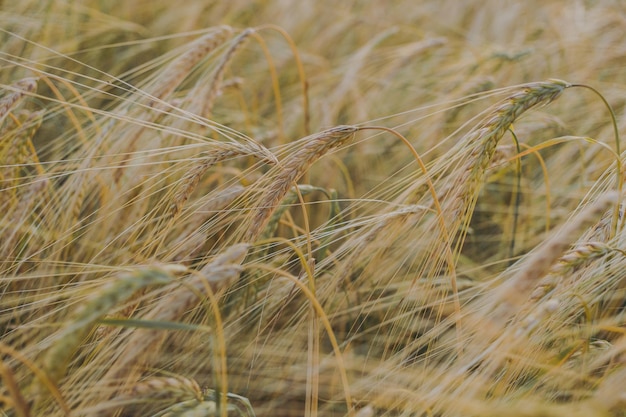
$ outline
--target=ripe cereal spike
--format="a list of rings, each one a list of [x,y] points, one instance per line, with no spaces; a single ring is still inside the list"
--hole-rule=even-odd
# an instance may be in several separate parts
[[[151,94],[154,101],[158,101],[166,99],[184,79],[195,66],[218,46],[223,43],[233,30],[230,26],[223,25],[208,33],[192,42],[187,51],[178,58],[169,64],[157,81],[157,86]]]
[[[195,293],[205,293],[205,280],[208,281],[213,291],[217,291],[226,284],[238,278],[243,268],[240,264],[244,259],[250,246],[246,244],[237,244],[228,248],[218,255],[202,269],[199,274],[194,274],[184,278],[188,281],[184,287],[176,284],[166,287],[164,296],[154,303],[141,318],[154,321],[177,321],[193,306],[201,302]],[[159,330],[137,330],[130,335],[123,352],[111,366],[101,382],[107,384],[131,373],[132,365],[139,361],[149,362],[154,354],[158,352],[165,333]]]
[[[129,298],[139,289],[145,286],[155,284],[163,284],[173,281],[170,273],[159,267],[149,266],[124,274],[103,287],[89,298],[76,311],[68,326],[62,328],[56,337],[54,343],[46,353],[43,361],[44,367],[50,378],[54,380],[60,378],[65,371],[66,366],[74,350],[89,333],[94,323],[117,305]]]
[[[589,260],[599,257],[611,252],[612,248],[604,242],[584,242],[579,244],[578,244],[563,255],[552,267],[549,272],[555,275],[562,275],[568,271],[577,267]]]
[[[184,175],[176,192],[173,201],[170,206],[170,217],[176,218],[191,195],[196,188],[200,180],[206,172],[210,168],[217,163],[236,156],[247,155],[255,156],[260,160],[269,164],[273,165],[278,162],[274,155],[267,149],[258,143],[254,149],[250,146],[254,143],[250,141],[246,146],[234,145],[235,144],[224,145],[218,148],[208,152],[206,156],[199,161],[200,162]]]
[[[36,91],[37,87],[37,78],[30,77],[19,80],[7,88],[4,88],[10,91],[12,91],[0,100],[0,123],[2,123],[10,111],[17,106],[22,99],[27,95]]]
[[[253,242],[257,240],[260,234],[265,228],[271,216],[281,201],[295,183],[308,169],[313,163],[330,150],[339,147],[352,138],[359,129],[354,126],[340,125],[307,137],[304,146],[289,156],[285,161],[280,164],[281,172],[273,178],[271,183],[261,197],[256,209],[251,216],[251,222],[244,238],[245,242]]]
[[[216,415],[217,407],[215,401],[205,401],[189,400],[191,401],[181,402],[170,407],[160,416],[164,417],[200,417]]]
[[[597,221],[608,208],[617,202],[617,193],[610,192],[588,206],[549,238],[541,250],[537,250],[511,279],[508,283],[502,285],[501,289],[495,294],[495,303],[497,307],[492,316],[494,321],[503,324],[514,314],[518,311],[522,304],[527,301],[538,281],[550,271],[550,267],[560,258],[562,254],[581,232]]]
[[[133,386],[128,394],[130,398],[148,399],[149,398],[166,398],[172,400],[172,402],[177,402],[194,399],[202,401],[202,391],[195,380],[179,376],[172,377],[151,377],[137,383]]]
[[[208,90],[204,95],[204,104],[200,116],[209,117],[213,107],[215,100],[218,96],[221,88],[224,75],[229,65],[236,53],[246,42],[250,36],[254,33],[254,29],[248,28],[237,36],[230,47],[223,56],[214,73],[212,81],[208,86]]]
[[[532,83],[527,85],[501,102],[478,126],[463,139],[471,148],[469,159],[464,166],[464,173],[457,178],[451,186],[453,196],[449,210],[452,219],[462,219],[473,210],[474,202],[483,182],[486,171],[489,167],[499,142],[511,125],[526,111],[539,105],[545,105],[556,99],[571,84],[560,80],[548,80],[548,81]]]

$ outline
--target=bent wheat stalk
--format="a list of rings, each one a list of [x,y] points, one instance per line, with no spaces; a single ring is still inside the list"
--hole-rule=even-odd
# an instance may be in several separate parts
[[[70,324],[61,331],[56,341],[44,356],[44,368],[51,379],[55,380],[62,376],[67,362],[74,349],[88,334],[95,322],[107,313],[114,307],[134,294],[142,287],[153,284],[163,284],[169,282],[173,279],[171,273],[180,271],[180,267],[175,265],[169,265],[161,267],[151,267],[143,268],[125,275],[114,281],[93,296],[84,304],[78,308]]]
[[[537,250],[520,269],[507,283],[502,285],[492,297],[494,307],[491,321],[499,327],[503,326],[512,315],[519,311],[521,306],[529,299],[534,288],[539,280],[551,271],[551,269],[581,232],[598,220],[609,207],[617,202],[617,193],[609,192],[597,201],[587,207],[559,230],[542,246],[541,250]]]
[[[558,98],[563,91],[572,85],[564,81],[558,80],[548,80],[548,81],[532,83],[527,85],[520,91],[510,96],[503,101],[480,123],[478,127],[467,135],[463,140],[472,147],[469,158],[462,168],[464,172],[452,186],[447,210],[449,218],[457,225],[457,219],[464,222],[473,210],[476,198],[484,179],[485,173],[495,153],[498,143],[514,122],[525,112],[534,107],[547,104]]]
[[[269,221],[272,214],[282,200],[297,180],[307,171],[310,166],[331,149],[339,147],[352,137],[359,129],[354,126],[341,126],[334,127],[325,131],[309,136],[306,144],[300,149],[289,156],[285,161],[280,164],[281,172],[273,178],[272,182],[260,198],[255,210],[252,214],[250,223],[244,238],[245,242],[255,242]]]
[[[205,57],[224,41],[233,31],[230,26],[223,25],[192,42],[187,52],[169,64],[157,80],[157,85],[151,95],[154,101],[161,101],[166,99],[188,75],[191,70]]]
[[[167,288],[167,294],[152,306],[141,319],[165,322],[178,320],[195,304],[199,303],[198,294],[202,294],[205,290],[205,283],[208,283],[212,291],[216,292],[224,288],[238,278],[243,268],[241,264],[249,248],[248,244],[238,244],[228,248],[209,263],[198,273],[188,278],[185,286],[176,285]],[[142,330],[136,329],[129,337],[124,347],[123,352],[111,365],[107,373],[100,381],[103,387],[112,383],[119,387],[119,378],[133,379],[135,370],[132,366],[139,362],[149,362],[159,350],[166,333],[159,330]]]

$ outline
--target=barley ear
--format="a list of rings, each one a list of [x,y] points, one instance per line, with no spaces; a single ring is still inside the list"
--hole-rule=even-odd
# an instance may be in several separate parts
[[[3,122],[11,110],[15,108],[25,96],[36,91],[37,85],[37,78],[24,78],[5,88],[11,92],[1,99],[0,100],[0,123]]]
[[[165,397],[179,401],[196,398],[199,402],[202,398],[202,391],[195,380],[179,376],[173,376],[171,377],[151,377],[139,382],[131,388],[130,394],[132,397],[153,398],[161,398]]]
[[[538,281],[550,272],[551,268],[580,234],[582,230],[586,229],[599,219],[610,206],[617,204],[617,193],[611,192],[606,194],[593,203],[589,205],[566,224],[554,233],[539,250],[535,251],[521,267],[517,273],[494,294],[494,305],[497,306],[492,316],[497,324],[503,325],[512,315],[516,313],[529,298]]]
[[[188,50],[179,57],[170,63],[156,81],[157,87],[151,92],[152,100],[157,101],[166,100],[169,96],[188,75],[195,66],[218,46],[223,43],[232,32],[232,28],[228,26],[224,25],[218,27],[201,37],[191,43]]]
[[[124,274],[101,289],[80,306],[74,314],[69,324],[56,335],[54,344],[49,348],[44,357],[43,362],[44,368],[51,379],[56,380],[62,376],[66,369],[67,364],[73,352],[89,333],[95,322],[117,305],[130,297],[139,289],[148,285],[169,283],[172,279],[172,272],[177,271],[177,267],[145,267],[129,273]]]
[[[253,142],[249,142],[245,146],[236,144],[221,145],[211,150],[189,171],[181,179],[169,208],[169,212],[170,218],[176,218],[193,192],[196,188],[200,180],[209,169],[217,163],[237,156],[249,155],[256,157],[260,160],[271,165],[275,165],[278,161],[274,155],[266,148],[260,144],[254,144],[257,146],[252,146]]]
[[[211,82],[208,84],[207,91],[200,94],[200,97],[205,98],[201,112],[201,116],[205,117],[209,117],[213,107],[215,100],[218,96],[226,70],[231,62],[237,51],[243,46],[250,36],[254,33],[254,29],[248,28],[238,35],[233,42],[222,58],[214,72]]]
[[[271,216],[287,193],[300,177],[307,171],[310,166],[331,149],[339,147],[351,138],[359,129],[353,126],[338,126],[307,137],[304,146],[287,157],[280,165],[280,172],[274,177],[260,198],[258,203],[251,216],[251,220],[244,238],[244,242],[252,242],[256,241],[269,222]]]
[[[547,104],[556,99],[571,84],[560,80],[547,80],[549,81],[527,84],[524,88],[505,99],[472,131],[463,140],[471,147],[469,159],[464,166],[464,172],[447,188],[453,192],[446,207],[453,222],[464,220],[473,209],[476,198],[484,179],[485,173],[490,165],[499,142],[510,127],[523,113],[534,107]]]

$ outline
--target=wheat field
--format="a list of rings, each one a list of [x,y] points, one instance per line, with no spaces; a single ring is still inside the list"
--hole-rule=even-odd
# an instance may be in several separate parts
[[[588,417],[626,416],[626,218],[624,214],[624,146],[620,139],[626,127],[626,4],[618,0],[436,1],[187,1],[177,4],[160,0],[26,0],[0,3],[0,416],[111,416]]]

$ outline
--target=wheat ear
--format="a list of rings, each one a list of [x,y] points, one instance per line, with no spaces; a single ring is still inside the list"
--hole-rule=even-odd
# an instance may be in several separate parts
[[[197,293],[203,293],[205,289],[205,281],[207,281],[214,292],[226,286],[240,275],[242,268],[241,264],[249,248],[248,244],[238,244],[230,247],[220,254],[203,268],[200,274],[195,274],[188,278],[185,286],[167,287],[168,294],[151,307],[143,318],[148,320],[168,322],[178,320],[189,308],[198,303]],[[132,375],[131,365],[141,356],[143,361],[150,361],[149,352],[156,353],[158,349],[158,343],[166,334],[158,330],[136,331],[131,334],[122,354],[118,358],[101,381],[106,384],[120,377],[124,374]]]
[[[243,186],[236,184],[227,188],[210,193],[203,197],[201,202],[185,221],[185,229],[181,231],[176,229],[175,233],[176,237],[171,241],[167,245],[170,255],[165,258],[177,262],[187,262],[196,257],[206,242],[206,231],[203,225],[207,220],[222,210],[238,198],[246,190]]]
[[[589,227],[600,218],[609,207],[617,203],[617,193],[610,192],[587,207],[551,236],[541,248],[528,258],[527,262],[520,266],[520,270],[493,295],[494,306],[497,306],[492,315],[494,322],[503,325],[528,299],[536,285],[538,280],[546,275],[572,242],[576,240],[581,231]]]
[[[187,76],[192,69],[206,56],[214,50],[218,46],[223,43],[233,30],[230,26],[223,25],[192,42],[187,51],[168,65],[156,81],[158,85],[151,94],[153,101],[160,101],[166,99]]]
[[[250,36],[254,33],[254,29],[248,28],[237,36],[230,47],[223,56],[215,70],[211,81],[207,88],[206,92],[200,92],[197,97],[204,100],[200,116],[209,117],[213,107],[216,98],[217,98],[222,87],[222,83],[225,73],[235,54],[245,43]]]
[[[259,199],[259,203],[251,216],[251,220],[243,241],[254,242],[265,228],[272,214],[287,193],[295,183],[308,169],[312,164],[331,149],[339,147],[352,137],[358,131],[358,127],[341,125],[307,137],[305,145],[285,159],[280,165],[280,173],[273,178],[271,183]]]
[[[21,194],[17,203],[7,215],[7,224],[13,225],[12,232],[5,231],[0,244],[0,256],[6,259],[16,256],[16,242],[22,237],[27,236],[21,233],[21,226],[27,224],[27,219],[33,215],[33,209],[36,205],[41,203],[40,199],[42,194],[51,182],[47,176],[42,176],[34,179],[25,191]],[[29,234],[29,245],[28,252],[32,252],[35,250],[30,239],[42,239],[37,233],[33,233],[31,229],[26,228],[25,232]],[[26,253],[21,253],[22,257],[26,257]]]
[[[217,404],[213,401],[206,401],[188,400],[190,401],[181,402],[170,407],[164,410],[163,414],[158,414],[162,417],[192,417],[215,416],[217,411]]]
[[[177,375],[165,377],[149,377],[143,380],[137,382],[126,392],[114,399],[106,403],[99,403],[93,417],[106,417],[114,414],[112,409],[124,407],[124,415],[137,415],[138,412],[142,411],[146,413],[145,407],[149,407],[149,409],[162,409],[181,402],[185,402],[194,400],[199,402],[203,401],[203,393],[196,380]]]
[[[129,396],[133,397],[150,398],[166,398],[171,399],[176,402],[192,399],[202,400],[203,394],[198,384],[195,380],[180,376],[173,376],[171,377],[151,377],[141,381],[134,385],[129,392]]]
[[[268,239],[272,237],[278,226],[282,216],[299,198],[298,191],[302,197],[314,191],[322,189],[306,184],[302,184],[293,187],[289,192],[282,200],[279,207],[275,210],[260,236],[260,240]],[[266,251],[263,251],[259,258],[262,258]]]
[[[37,85],[37,78],[29,77],[20,80],[11,85],[7,89],[12,92],[8,94],[0,100],[0,123],[2,123],[12,109],[16,107],[25,96],[36,91]]]
[[[214,149],[210,151],[201,159],[199,163],[195,166],[181,179],[180,184],[175,194],[169,210],[170,217],[174,218],[178,216],[184,205],[197,186],[200,180],[209,168],[221,161],[238,156],[245,155],[252,155],[264,162],[273,165],[278,162],[275,156],[266,148],[251,141],[245,146],[234,144],[229,144],[219,145],[218,149]],[[252,147],[256,144],[256,148]]]
[[[44,111],[31,112],[26,110],[22,110],[16,113],[16,123],[7,123],[0,132],[0,159],[8,165],[9,170],[5,169],[6,173],[0,174],[7,178],[17,178],[16,172],[20,169],[20,165],[25,163],[29,158],[36,163],[39,163],[32,141],[33,137],[43,122]],[[38,167],[42,172],[41,167]]]
[[[61,330],[57,336],[56,341],[46,353],[43,362],[44,368],[51,379],[55,380],[62,376],[68,360],[76,347],[88,334],[95,322],[110,311],[114,307],[130,297],[139,289],[148,285],[169,283],[172,279],[172,273],[181,271],[177,265],[168,265],[161,267],[145,267],[121,276],[101,289],[77,309],[69,325]]]
[[[547,274],[537,285],[531,295],[531,299],[536,300],[543,297],[555,287],[565,274],[581,266],[589,261],[602,257],[616,250],[603,242],[586,241],[578,243],[557,260],[551,267]]]
[[[6,211],[12,205],[22,189],[17,186],[23,184],[27,178],[23,178],[20,182],[21,172],[29,160],[34,163],[38,173],[43,173],[43,170],[39,164],[38,158],[32,142],[33,137],[41,125],[43,120],[43,111],[32,112],[24,110],[16,113],[16,121],[9,119],[0,131],[0,181],[1,179],[0,206]]]
[[[469,159],[463,168],[464,172],[451,186],[452,192],[451,205],[449,205],[448,213],[451,219],[463,220],[467,214],[472,212],[477,194],[483,182],[485,173],[489,167],[499,141],[514,122],[526,111],[536,106],[549,103],[557,98],[570,84],[560,80],[549,80],[547,81],[528,84],[520,91],[503,100],[478,126],[475,130],[471,131],[463,140],[472,147]]]

